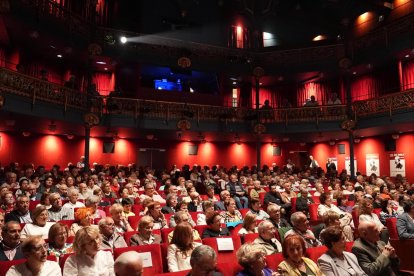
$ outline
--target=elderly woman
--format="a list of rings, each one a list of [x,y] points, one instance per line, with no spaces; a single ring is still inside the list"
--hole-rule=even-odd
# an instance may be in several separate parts
[[[102,218],[106,217],[106,215],[104,211],[99,209],[98,208],[100,202],[100,198],[98,196],[94,195],[93,195],[86,198],[85,203],[85,207],[91,208],[92,210],[92,215],[94,219],[97,218]]]
[[[73,209],[76,208],[80,208],[85,207],[84,203],[78,201],[79,197],[79,193],[77,189],[75,188],[69,188],[68,195],[69,201],[62,206]]]
[[[371,199],[367,198],[366,198],[362,200],[361,205],[359,208],[359,223],[363,222],[364,221],[370,221],[375,223],[380,231],[380,239],[386,243],[388,243],[389,237],[388,229],[382,224],[377,214],[373,213],[373,204]]]
[[[230,201],[225,202],[225,206],[227,211],[225,211],[221,213],[222,221],[223,223],[234,222],[242,221],[244,219],[243,218],[239,210],[237,210],[237,208],[235,200],[232,198],[228,200]]]
[[[195,247],[202,245],[193,241],[193,229],[191,225],[187,222],[182,222],[175,227],[175,228],[171,243],[168,247],[167,259],[168,263],[168,270],[171,272],[181,271],[184,270],[191,269],[190,261],[191,253]]]
[[[148,215],[152,217],[154,221],[154,229],[158,229],[167,228],[168,226],[167,220],[166,220],[164,215],[161,211],[161,205],[159,202],[155,201],[150,203],[147,206],[148,210],[146,215]]]
[[[218,237],[225,236],[230,236],[230,233],[227,227],[222,228],[221,225],[221,217],[219,213],[215,212],[208,216],[206,220],[207,224],[207,228],[203,231],[202,238]]]
[[[269,218],[269,215],[264,211],[260,209],[261,207],[261,203],[259,199],[252,198],[249,203],[250,205],[250,209],[247,213],[247,214],[251,213],[256,215],[256,219],[259,220],[264,220]]]
[[[209,185],[209,187],[208,185],[206,189],[207,195],[207,200],[214,202],[212,203],[219,201],[218,196],[215,195],[215,187],[213,185]]]
[[[35,236],[40,235],[44,239],[48,238],[48,234],[49,230],[51,227],[55,222],[48,222],[48,211],[45,206],[39,206],[37,207],[31,211],[31,216],[33,223],[31,224],[26,224],[22,230],[21,235],[21,239],[27,238],[31,236]]]
[[[206,225],[206,216],[214,212],[214,204],[212,201],[208,200],[202,202],[203,212],[204,213],[198,213],[197,216],[197,225]]]
[[[115,228],[115,232],[120,234],[131,231],[135,231],[134,230],[130,225],[127,219],[123,214],[124,209],[123,208],[121,204],[115,203],[110,207],[109,211],[113,220],[114,220]]]
[[[336,205],[332,204],[332,199],[330,193],[323,193],[320,197],[320,204],[318,207],[318,215],[321,219],[327,211],[332,211],[337,212],[340,218],[341,226],[345,226],[347,225],[353,227],[352,215],[350,213],[344,212],[337,207]]]
[[[329,250],[318,259],[318,264],[322,272],[327,276],[335,276],[350,275],[367,276],[367,275],[358,264],[358,260],[354,254],[345,251],[345,247],[346,243],[345,236],[342,229],[338,226],[330,226],[321,234],[323,242],[327,246]]]
[[[13,197],[13,192],[9,191],[6,191],[2,193],[1,198],[1,208],[6,214],[14,210],[15,202],[14,195]]]
[[[181,211],[182,211],[188,214],[188,218],[189,218],[188,222],[194,227],[196,225],[188,211],[188,204],[184,201],[182,201],[177,204],[177,208],[176,212]],[[177,223],[175,222],[175,218],[173,215],[170,219],[170,227],[175,227]]]
[[[92,209],[90,208],[85,207],[81,208],[78,208],[75,213],[74,218],[75,216],[75,222],[71,225],[70,230],[70,236],[75,236],[76,232],[81,228],[91,226],[93,223]]]
[[[48,254],[52,256],[56,256],[58,259],[61,255],[71,253],[73,252],[72,244],[67,242],[69,231],[66,225],[64,224],[59,223],[55,223],[50,229],[48,235],[49,246],[48,247]]]
[[[322,220],[324,223],[326,228],[332,226],[338,226],[342,228],[345,237],[345,241],[349,242],[354,240],[352,229],[348,226],[341,227],[340,219],[340,217],[336,212],[332,211],[327,211],[329,212],[326,212],[322,219]],[[324,229],[323,229],[320,234],[320,238],[322,238],[322,233],[326,230]]]
[[[270,276],[274,275],[272,270],[266,267],[266,262],[265,258],[266,254],[265,250],[262,245],[258,244],[248,243],[242,245],[237,252],[236,256],[239,264],[245,269],[237,274],[237,276]]]
[[[57,262],[47,260],[47,245],[41,237],[36,236],[28,238],[22,243],[21,248],[23,254],[26,259],[26,262],[11,267],[6,274],[6,276],[17,276],[36,275],[61,276],[61,270]]]
[[[283,247],[282,253],[285,260],[278,265],[278,271],[283,275],[309,275],[322,276],[323,274],[317,265],[310,259],[304,257],[306,250],[305,241],[301,236],[297,235],[289,235],[284,239],[282,249]]]
[[[138,233],[133,235],[130,240],[131,247],[132,246],[138,245],[155,244],[160,244],[161,242],[161,238],[159,235],[153,234],[154,221],[152,217],[148,216],[143,216],[140,220],[138,224]]]
[[[397,218],[398,216],[397,212],[393,209],[392,202],[392,200],[384,199],[382,199],[381,202],[381,210],[379,218],[383,225],[386,225],[386,220],[389,218]]]
[[[76,275],[81,276],[97,275],[102,276],[114,276],[114,261],[111,252],[105,251],[100,251],[99,248],[101,241],[101,237],[98,229],[93,227],[86,227],[79,230],[76,234],[73,246],[75,254],[68,257],[63,269],[63,275],[68,276]]]
[[[123,208],[123,216],[127,218],[130,216],[135,216],[135,213],[133,212],[132,211],[133,200],[130,198],[124,198],[121,200],[121,204]]]

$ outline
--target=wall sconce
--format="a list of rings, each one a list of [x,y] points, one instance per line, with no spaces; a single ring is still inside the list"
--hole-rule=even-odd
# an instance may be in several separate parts
[[[300,145],[300,146],[304,147],[302,146],[306,146],[306,143],[305,142],[301,142]]]
[[[31,134],[31,132],[27,131],[23,131],[22,134],[24,137],[29,137]]]
[[[354,138],[354,143],[356,144],[360,143],[360,138]]]
[[[329,145],[334,146],[335,145],[335,141],[331,140],[329,141]]]
[[[399,134],[392,134],[392,138],[395,140],[399,139]]]
[[[74,136],[73,134],[67,134],[67,139],[71,140],[75,137]]]

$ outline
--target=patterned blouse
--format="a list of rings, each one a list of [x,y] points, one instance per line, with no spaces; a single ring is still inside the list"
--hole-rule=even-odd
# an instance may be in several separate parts
[[[231,214],[227,211],[223,212],[220,214],[222,218],[222,223],[235,222],[242,221],[243,219],[242,215],[241,215],[240,211],[236,210],[235,211],[234,215]]]
[[[48,250],[48,254],[52,256],[56,256],[58,258],[62,255],[66,254],[73,253],[73,251],[72,244],[66,243],[62,249],[59,249],[53,248],[49,246]]]

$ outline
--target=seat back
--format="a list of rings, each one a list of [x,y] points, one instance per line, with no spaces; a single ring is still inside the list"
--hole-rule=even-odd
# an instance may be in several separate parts
[[[132,229],[137,230],[139,221],[142,218],[139,216],[130,216],[129,215],[128,220],[129,223],[132,228]]]
[[[277,253],[275,254],[267,255],[266,258],[266,262],[267,266],[273,270],[273,271],[277,271],[279,265],[284,259],[282,253]]]
[[[197,218],[198,214],[204,213],[202,212],[189,212],[189,213],[191,216],[192,220],[196,223],[197,223]]]
[[[242,208],[244,209],[239,209],[240,212],[243,218],[244,218],[247,213],[250,209],[248,208]]]
[[[325,246],[321,246],[317,247],[307,248],[306,252],[306,256],[312,260],[316,263],[320,256],[327,252],[328,248]]]
[[[197,225],[193,228],[196,230],[197,230],[200,236],[201,238],[204,231],[207,227],[207,225]]]
[[[390,239],[389,241],[391,245],[395,248],[396,253],[400,260],[400,270],[403,270],[414,271],[414,264],[413,260],[412,251],[414,247],[414,240],[400,240]]]
[[[29,209],[30,211],[36,208],[37,205],[40,204],[40,200],[33,200],[35,201],[30,201],[29,204]]]
[[[244,237],[244,242],[242,243],[250,243],[254,242],[255,239],[259,237],[259,234],[257,233],[251,233],[243,235]]]
[[[154,276],[185,276],[191,271],[189,270],[185,270],[183,271],[171,272],[165,273],[157,274]]]
[[[235,259],[236,261],[236,253],[239,248],[240,248],[241,244],[240,239],[239,237],[233,237],[235,236],[231,237],[226,237],[210,238],[206,238],[202,240],[202,243],[211,247],[216,251],[217,255],[217,263],[223,263],[227,262],[229,263],[234,262]],[[234,250],[228,251],[219,251],[218,248],[217,240],[222,239],[224,238],[231,238],[233,242],[233,244]]]
[[[129,232],[125,232],[124,235],[124,239],[126,242],[128,246],[132,245],[130,244],[130,240],[133,235],[138,233],[138,231],[131,231]]]
[[[348,252],[352,252],[352,247],[354,243],[353,241],[349,241],[351,242],[346,242],[345,247],[345,251]]]
[[[122,248],[115,248],[114,251],[114,260],[116,260],[122,253],[130,251],[135,251],[139,253],[141,253],[150,252],[152,261],[152,265],[153,266],[144,268],[144,272],[143,275],[154,275],[159,273],[163,273],[163,264],[161,252],[160,244],[151,244],[149,245],[133,246]]]
[[[168,236],[173,230],[174,232],[174,228],[163,228],[165,229],[161,229],[161,236],[163,243],[169,244]]]
[[[311,222],[315,222],[319,221],[317,209],[318,209],[319,204],[314,203],[309,205],[309,212],[310,220]]]
[[[296,212],[296,207],[297,197],[292,197],[291,199],[291,203],[292,213]]]
[[[390,218],[386,219],[386,226],[388,230],[390,238],[391,239],[399,239],[399,237],[397,229],[397,218]]]
[[[17,260],[5,261],[0,261],[0,275],[6,275],[7,271],[14,265],[17,265],[26,262],[26,259],[21,259]]]
[[[63,271],[64,265],[68,257],[74,254],[75,253],[68,253],[70,254],[65,254],[60,256],[59,260],[59,264],[62,270],[63,273]]]
[[[320,197],[318,196],[312,196],[312,198],[314,202],[314,203],[319,204],[320,204]]]

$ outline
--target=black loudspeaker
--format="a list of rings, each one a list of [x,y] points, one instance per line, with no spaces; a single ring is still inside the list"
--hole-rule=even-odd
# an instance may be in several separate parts
[[[385,151],[396,151],[396,140],[392,139],[390,140],[386,140],[384,141],[384,145]]]
[[[339,144],[337,145],[338,149],[338,153],[341,154],[345,154],[345,144]]]
[[[198,145],[189,145],[188,150],[188,155],[197,155],[198,153]]]
[[[273,146],[273,156],[281,156],[281,147],[279,146]]]
[[[113,142],[104,142],[103,145],[103,153],[114,153],[115,147],[115,143]]]

